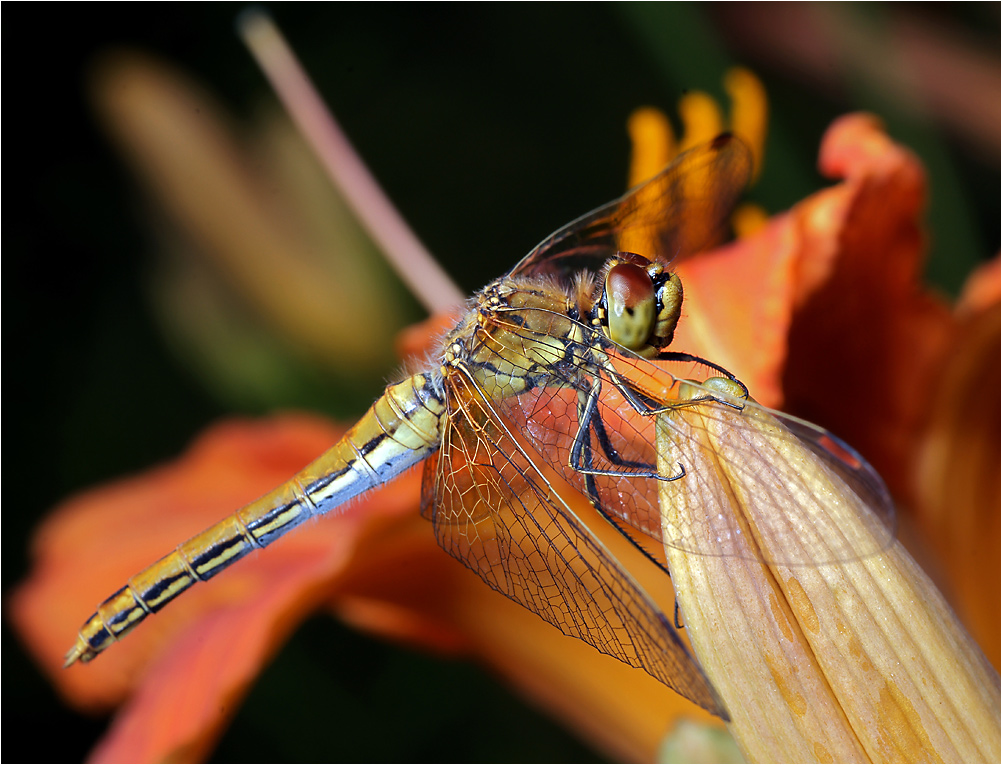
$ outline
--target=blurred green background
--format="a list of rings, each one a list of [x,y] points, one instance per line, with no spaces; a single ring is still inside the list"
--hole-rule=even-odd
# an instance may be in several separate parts
[[[840,25],[819,28],[800,7],[657,5],[280,5],[270,10],[357,148],[417,234],[467,293],[501,274],[548,232],[623,191],[629,150],[624,122],[635,107],[655,104],[670,114],[681,92],[699,88],[720,96],[723,70],[736,62],[749,66],[764,79],[772,107],[765,174],[751,196],[772,212],[782,210],[825,183],[814,170],[819,139],[834,116],[862,108],[878,113],[893,136],[920,154],[932,175],[930,281],[954,295],[971,267],[999,249],[999,6],[946,4],[830,6]],[[8,51],[3,304],[7,394],[3,582],[5,593],[27,573],[29,531],[58,501],[78,490],[175,456],[209,421],[234,411],[171,353],[156,325],[149,303],[154,247],[142,194],[91,115],[83,84],[96,54],[124,45],[155,54],[185,70],[243,119],[273,96],[234,32],[235,5],[8,6],[6,36],[32,37],[34,56]],[[602,757],[523,704],[476,666],[429,658],[352,633],[326,617],[316,617],[302,629],[260,679],[214,755],[217,760],[579,761]],[[107,725],[63,708],[4,622],[5,760],[79,761]],[[333,390],[318,406],[338,418],[358,416],[366,403]],[[946,76],[946,88],[929,76],[906,88],[917,55]],[[377,396],[382,380],[366,382],[365,401]],[[18,731],[41,729],[51,734],[20,741]]]

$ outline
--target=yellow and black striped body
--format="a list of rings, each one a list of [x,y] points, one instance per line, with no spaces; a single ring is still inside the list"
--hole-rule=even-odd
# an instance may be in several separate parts
[[[81,629],[75,644],[66,657],[66,664],[89,661],[138,625],[149,614],[154,613],[197,582],[207,580],[253,550],[265,546],[312,517],[330,511],[363,492],[388,481],[439,448],[444,403],[438,385],[430,375],[418,374],[390,387],[338,443],[284,484],[177,547],[174,551],[131,578],[127,584],[102,603]]]
[[[616,528],[630,527],[653,538],[661,527],[657,480],[677,480],[656,474],[654,427],[644,388],[631,389],[620,367],[640,378],[674,376],[638,357],[655,358],[670,343],[681,309],[682,287],[666,262],[620,251],[618,241],[630,228],[646,235],[662,227],[665,208],[683,216],[712,198],[711,216],[693,215],[711,225],[746,180],[750,164],[740,143],[727,138],[688,153],[645,185],[560,229],[526,256],[511,273],[486,287],[442,344],[430,370],[390,387],[338,444],[283,485],[181,545],[176,550],[137,575],[100,605],[83,627],[65,662],[89,661],[182,592],[312,518],[386,482],[427,457],[421,512],[433,522],[439,544],[497,590],[538,614],[556,628],[653,675],[716,714],[726,712],[664,614],[551,484],[548,473],[567,480]],[[689,174],[700,174],[699,196],[682,197]],[[685,354],[669,354],[671,361],[710,363]],[[660,243],[667,254],[678,252],[670,239]],[[711,170],[720,177],[716,187],[704,180]],[[667,221],[666,234],[678,232],[677,221]]]
[[[541,284],[536,280],[506,278],[490,285],[479,294],[477,308],[446,339],[444,374],[450,374],[449,365],[461,366],[471,374],[479,389],[490,399],[502,400],[539,386],[557,386],[580,373],[573,370],[581,364],[585,329],[574,317],[581,310],[568,293],[550,284]]]
[[[490,285],[478,295],[477,304],[444,340],[439,371],[417,374],[389,388],[338,444],[278,488],[175,548],[173,552],[131,578],[121,589],[103,602],[83,626],[65,664],[90,660],[197,582],[207,580],[252,551],[265,546],[312,517],[330,511],[362,493],[388,481],[439,449],[447,424],[447,390],[454,375],[466,376],[487,399],[502,401],[537,388],[572,386],[582,371],[593,363],[589,349],[590,332],[575,317],[589,307],[574,300],[569,292],[538,280],[505,278]]]

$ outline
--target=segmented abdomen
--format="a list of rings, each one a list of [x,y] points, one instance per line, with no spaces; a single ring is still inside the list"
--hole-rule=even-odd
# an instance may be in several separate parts
[[[279,487],[178,546],[174,551],[131,578],[125,586],[104,601],[82,627],[74,646],[65,657],[67,666],[78,660],[86,663],[137,626],[148,614],[156,612],[195,583],[209,579],[256,548],[264,547],[315,515],[327,513],[363,492],[390,480],[440,447],[440,422],[445,404],[426,374],[418,374],[388,388],[351,430],[331,449]]]

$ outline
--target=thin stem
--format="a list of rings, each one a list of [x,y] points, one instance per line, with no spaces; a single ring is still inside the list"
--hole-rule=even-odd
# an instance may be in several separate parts
[[[279,30],[269,17],[259,10],[249,10],[238,19],[238,28],[242,38],[329,175],[364,227],[411,290],[432,314],[447,311],[463,302],[464,296],[427,250],[397,211],[361,159],[317,92]]]

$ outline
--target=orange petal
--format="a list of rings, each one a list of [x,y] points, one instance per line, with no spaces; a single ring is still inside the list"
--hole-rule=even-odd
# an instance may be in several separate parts
[[[398,356],[406,361],[421,361],[427,357],[429,353],[434,351],[437,343],[444,335],[456,325],[460,317],[452,313],[444,313],[430,317],[424,321],[406,328],[399,333],[396,340],[396,348]]]
[[[427,521],[416,516],[359,553],[360,564],[339,585],[333,599],[335,611],[356,625],[393,638],[426,645],[424,636],[449,634],[462,637],[450,648],[479,657],[534,702],[579,732],[582,737],[617,760],[651,761],[672,720],[684,716],[723,728],[722,723],[643,672],[601,653],[579,640],[565,636],[531,612],[489,588],[471,571],[440,551]],[[386,613],[410,614],[412,629],[405,634],[385,629]],[[394,628],[405,622],[397,618]]]
[[[901,497],[932,375],[955,327],[945,303],[920,285],[923,243],[919,224],[926,187],[922,168],[911,154],[891,141],[872,117],[857,115],[838,120],[830,129],[822,145],[821,166],[826,173],[845,177],[837,186],[818,192],[749,237],[681,264],[678,269],[685,288],[685,305],[673,347],[712,359],[740,377],[760,402],[785,409],[829,428],[864,452]]]
[[[354,530],[334,518],[318,522],[316,532],[322,524],[340,526],[342,546],[333,544],[332,534],[303,533],[294,538],[276,543],[275,548],[256,558],[249,569],[247,563],[219,577],[227,592],[217,593],[221,601],[180,628],[144,673],[142,683],[117,715],[107,735],[89,756],[93,762],[203,761],[250,686],[276,648],[284,643],[290,632],[324,597],[330,581],[346,563]]]
[[[998,358],[1002,333],[1000,316],[998,260],[982,269],[978,278],[970,283],[959,306],[960,324],[953,345],[943,358],[929,398],[928,426],[919,440],[920,452],[914,475],[917,513],[931,547],[939,556],[960,613],[997,669],[1000,661],[1000,545],[1000,440],[1000,409],[999,392],[1002,387]]]
[[[759,402],[774,408],[782,403],[782,373],[786,358],[787,338],[793,311],[794,263],[799,254],[797,239],[791,235],[789,215],[779,216],[753,236],[685,261],[677,269],[685,289],[683,312],[672,348],[697,354],[723,366],[741,379]]]
[[[1002,297],[1002,259],[997,255],[993,260],[977,268],[968,278],[964,286],[957,308],[959,314],[966,315],[990,308],[999,303]]]
[[[866,115],[851,115],[834,122],[823,140],[820,163],[823,171],[846,179],[836,187],[811,196],[792,211],[791,234],[799,239],[794,317],[789,339],[789,358],[784,377],[787,410],[827,427],[859,449],[872,462],[899,498],[907,496],[907,471],[914,456],[915,440],[927,403],[932,376],[954,328],[946,303],[923,287],[920,280],[924,243],[920,224],[926,190],[924,174],[915,156],[886,137],[876,119]]]
[[[206,526],[283,481],[335,441],[341,431],[318,417],[288,415],[258,422],[230,421],[211,428],[176,462],[71,499],[46,522],[36,538],[34,574],[12,595],[11,614],[18,628],[61,693],[78,706],[108,708],[138,690],[95,755],[101,759],[151,760],[173,757],[201,758],[259,669],[296,623],[325,597],[333,579],[351,563],[354,546],[369,524],[406,514],[416,514],[419,476],[414,472],[337,515],[314,523],[308,532],[291,535],[206,584],[199,585],[92,664],[61,671],[58,658],[92,604],[121,586],[134,572]]]
[[[878,552],[886,537],[865,506],[865,499],[803,443],[790,439],[778,421],[758,410],[699,405],[669,411],[658,421],[659,469],[663,474],[683,462],[697,479],[661,482],[665,529],[680,525],[707,540],[729,539],[734,556],[697,555],[670,547],[666,550],[691,642],[732,717],[731,730],[748,759],[758,761],[989,761],[999,759],[999,679],[932,583],[897,542]],[[847,544],[864,557],[837,560]],[[829,561],[819,565],[799,565],[804,560]],[[769,477],[749,482],[748,475]],[[750,454],[761,462],[747,464]]]

